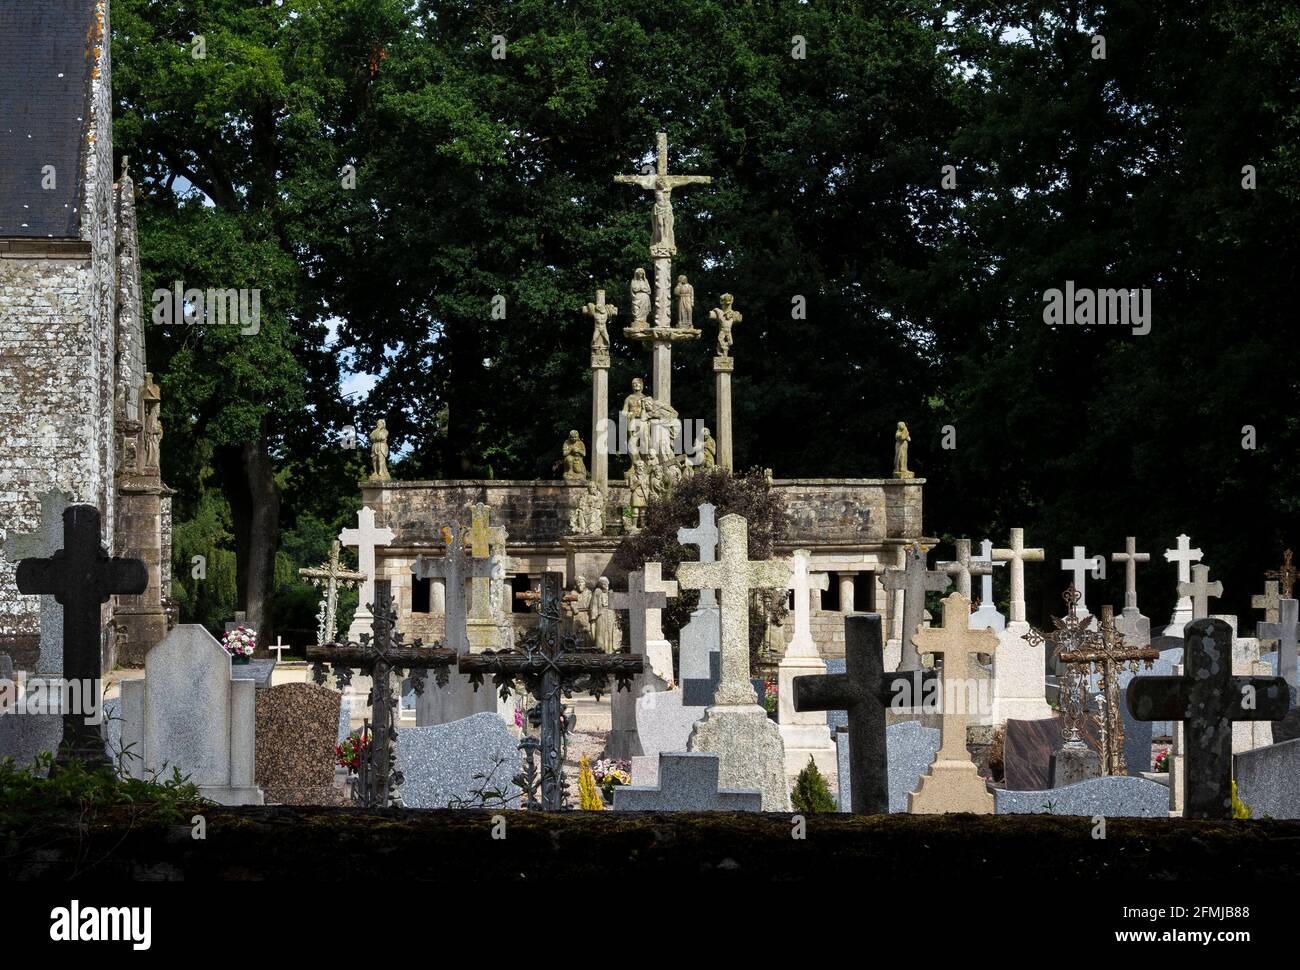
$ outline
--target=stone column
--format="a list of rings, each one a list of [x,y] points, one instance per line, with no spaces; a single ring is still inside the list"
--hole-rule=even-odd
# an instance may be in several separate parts
[[[850,572],[840,572],[838,578],[839,584],[840,608],[842,613],[851,613],[855,610],[854,595],[855,591],[854,580],[855,574]]]
[[[651,346],[652,358],[652,383],[653,397],[660,403],[671,405],[671,342],[667,340],[654,340]]]
[[[608,456],[609,452],[608,429],[608,373],[610,358],[607,352],[593,352],[591,358],[592,380],[592,440],[591,469],[592,479],[598,486],[602,493],[606,492],[608,480]]]
[[[734,369],[734,358],[715,355],[713,359],[713,368],[715,373],[717,414],[716,424],[717,466],[729,471],[733,471],[731,384],[731,376]]]

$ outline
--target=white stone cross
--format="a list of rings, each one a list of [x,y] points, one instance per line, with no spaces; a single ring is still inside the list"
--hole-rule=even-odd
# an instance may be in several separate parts
[[[1024,579],[1024,562],[1044,562],[1045,554],[1043,548],[1025,548],[1024,543],[1024,529],[1013,527],[1010,531],[1010,548],[994,548],[991,555],[995,561],[1010,562],[1010,599],[1009,610],[1011,623],[1026,623]]]
[[[501,569],[508,568],[504,562],[507,534],[503,526],[490,527],[491,508],[483,503],[475,503],[471,508],[471,526],[465,537],[469,547],[470,559],[488,561],[494,556],[501,557]],[[471,568],[470,577],[471,593],[468,620],[471,624],[487,625],[494,620],[491,605],[491,594],[492,570],[490,566],[484,571]]]
[[[1073,549],[1073,558],[1061,560],[1061,570],[1073,573],[1072,584],[1079,594],[1078,613],[1087,615],[1091,613],[1086,604],[1086,572],[1091,571],[1095,579],[1104,578],[1104,558],[1099,555],[1087,557],[1084,546],[1075,545]]]
[[[808,657],[815,658],[819,655],[811,633],[810,620],[811,593],[813,589],[826,590],[829,585],[829,577],[825,572],[810,573],[810,550],[800,548],[793,553],[793,573],[790,587],[793,591],[795,623],[793,637],[785,653],[786,657]]]
[[[374,598],[374,583],[376,576],[376,547],[390,545],[395,537],[393,530],[387,527],[375,528],[375,512],[370,506],[363,506],[358,513],[358,527],[341,530],[338,538],[342,544],[357,549],[358,571],[367,577],[361,585],[359,604],[353,622],[353,629],[369,630],[373,618],[370,608]]]
[[[337,595],[339,587],[348,588],[357,583],[366,581],[367,574],[344,569],[340,563],[340,541],[332,540],[329,561],[320,567],[299,569],[299,575],[309,580],[318,587],[323,587],[325,594],[318,632],[318,639],[324,644],[333,643],[337,636]]]
[[[711,504],[706,503],[699,506],[698,525],[694,528],[678,528],[677,542],[682,545],[697,545],[699,552],[699,563],[712,563],[716,561],[716,548],[719,538],[719,533],[715,523],[715,507]],[[716,606],[715,590],[711,587],[701,589],[699,595],[699,607]]]
[[[1128,536],[1126,540],[1126,550],[1122,553],[1111,553],[1111,562],[1124,563],[1126,573],[1125,610],[1137,610],[1136,573],[1136,565],[1140,562],[1149,562],[1150,554],[1136,552],[1136,537]]]
[[[721,632],[721,676],[714,705],[757,705],[757,696],[750,681],[749,650],[749,607],[751,589],[788,588],[791,570],[787,563],[779,560],[750,562],[748,558],[748,524],[741,515],[730,513],[720,519],[721,554],[718,562],[682,562],[678,568],[678,582],[682,589],[714,588],[720,590]]]
[[[1300,601],[1288,598],[1279,600],[1279,620],[1275,622],[1265,622],[1257,625],[1257,633],[1260,637],[1277,640],[1278,666],[1278,675],[1284,678],[1291,688],[1297,687],[1297,628],[1300,623]]]
[[[276,651],[276,662],[278,663],[282,661],[282,654],[284,650],[291,649],[291,645],[286,645],[282,643],[282,637],[277,634],[277,643],[274,645],[268,645],[267,650],[270,651]]]
[[[1179,584],[1190,582],[1191,576],[1191,565],[1202,558],[1202,549],[1190,547],[1190,537],[1181,533],[1177,538],[1177,548],[1163,552],[1165,560],[1177,564],[1177,580]],[[1171,624],[1177,631],[1176,635],[1181,636],[1183,626],[1193,618],[1191,599],[1180,594],[1180,598],[1176,604]]]
[[[971,557],[971,543],[969,539],[964,538],[955,540],[955,557],[953,561],[937,563],[937,568],[955,580],[955,589],[969,600],[971,597],[972,589],[971,576],[989,577],[991,582],[992,564]]]
[[[993,569],[1005,566],[1005,562],[994,562],[992,555],[993,545],[991,540],[986,539],[981,542],[981,554],[977,557],[972,557],[970,562],[981,564],[987,568],[981,573],[981,593],[979,605],[970,618],[970,628],[975,629],[989,628],[999,632],[1005,628],[1006,618],[996,608],[993,585]]]
[[[1193,568],[1194,580],[1189,582],[1179,582],[1177,590],[1181,597],[1190,597],[1192,604],[1192,620],[1208,618],[1208,601],[1209,597],[1220,598],[1223,594],[1222,582],[1216,581],[1212,583],[1208,581],[1209,569],[1208,565],[1198,564]]]

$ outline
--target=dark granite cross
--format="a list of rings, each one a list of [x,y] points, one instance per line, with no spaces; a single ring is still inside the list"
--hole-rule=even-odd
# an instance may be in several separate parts
[[[846,672],[842,674],[803,676],[793,678],[795,711],[847,710],[850,747],[850,777],[853,814],[885,814],[889,809],[885,713],[897,694],[903,693],[899,704],[909,708],[921,707],[923,693],[939,675],[934,669],[907,672],[884,672],[881,615],[873,613],[852,613],[845,617]]]
[[[101,523],[99,511],[90,505],[72,505],[63,512],[64,547],[46,559],[29,558],[20,561],[15,575],[19,593],[34,595],[52,595],[63,608],[63,680],[81,684],[82,696],[81,712],[63,710],[63,740],[56,760],[63,765],[77,759],[90,767],[110,767],[98,725],[102,670],[101,606],[113,595],[140,595],[149,587],[146,565],[138,559],[112,558],[101,544]]]
[[[1286,681],[1280,677],[1232,676],[1232,628],[1219,619],[1196,619],[1185,627],[1185,676],[1145,676],[1132,679],[1127,690],[1129,710],[1138,721],[1185,721],[1185,818],[1232,819],[1232,722],[1239,720],[1278,720],[1284,717],[1290,704]]]
[[[399,710],[393,677],[396,673],[399,684],[403,669],[409,671],[416,695],[423,693],[428,670],[434,669],[438,687],[447,685],[449,667],[456,662],[456,650],[440,646],[424,647],[419,640],[407,645],[401,633],[395,631],[396,615],[392,605],[390,580],[375,580],[375,602],[366,605],[372,614],[372,634],[363,634],[359,643],[312,645],[307,647],[306,658],[313,663],[313,678],[318,685],[326,680],[324,665],[329,664],[340,689],[350,683],[352,669],[357,668],[373,679],[369,702],[372,709],[373,732],[364,756],[354,797],[362,807],[388,807],[404,779],[396,769],[396,739]]]
[[[536,786],[530,772],[524,787],[528,791],[525,808],[552,811],[564,808],[563,750],[566,727],[562,698],[575,690],[588,691],[599,697],[607,688],[609,675],[616,677],[617,689],[631,689],[633,676],[643,671],[643,656],[626,653],[607,654],[596,649],[579,649],[573,638],[559,633],[562,592],[562,574],[549,572],[543,574],[540,593],[519,596],[536,607],[540,623],[515,649],[466,654],[458,658],[458,671],[469,676],[476,691],[483,683],[484,675],[491,675],[502,699],[507,698],[519,680],[538,701],[541,721],[541,753],[540,802],[533,795]],[[537,740],[526,738],[524,744],[531,769],[533,752],[526,745]]]

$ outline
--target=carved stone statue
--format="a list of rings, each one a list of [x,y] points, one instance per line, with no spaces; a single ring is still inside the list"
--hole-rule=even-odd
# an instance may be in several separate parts
[[[621,631],[616,612],[610,606],[610,584],[607,577],[601,576],[596,587],[592,592],[589,610],[590,626],[594,647],[606,653],[615,653],[621,648]]]
[[[635,458],[629,475],[630,497],[629,504],[631,508],[634,528],[639,531],[643,523],[645,510],[651,495],[651,480],[650,469],[646,460],[641,458]]]
[[[160,418],[161,395],[158,385],[154,383],[152,373],[147,373],[141,395],[142,431],[144,458],[141,470],[145,472],[154,471],[160,469],[160,443],[163,436],[163,430]]]
[[[893,477],[903,479],[909,479],[914,477],[914,473],[907,468],[910,437],[906,424],[900,421],[897,425],[895,436],[895,445]]]
[[[787,613],[779,593],[774,595],[773,590],[760,591],[758,602],[766,621],[763,640],[763,650],[764,658],[770,661],[777,661],[784,656],[786,645],[784,625]]]
[[[563,477],[566,482],[581,482],[586,481],[588,474],[585,462],[586,448],[577,430],[571,430],[563,446]]]
[[[693,329],[694,287],[689,283],[686,275],[679,275],[674,291],[676,298],[677,325],[679,329]]]
[[[389,450],[388,445],[388,435],[385,419],[379,419],[375,428],[369,436],[371,447],[372,467],[371,480],[378,481],[386,481],[390,479],[387,462]]]
[[[580,575],[576,577],[574,589],[576,599],[563,602],[563,607],[569,619],[569,632],[575,639],[579,648],[591,645],[592,634],[589,614],[593,592],[589,587],[585,577]]]
[[[576,506],[571,510],[569,523],[571,532],[583,535],[601,535],[604,530],[605,497],[597,483],[589,482],[586,490]]]
[[[627,429],[629,455],[634,456],[648,454],[650,445],[649,424],[649,416],[646,404],[654,399],[644,393],[644,381],[640,378],[634,378],[632,382],[632,393],[625,398],[620,412],[626,416],[625,421]]]
[[[733,325],[742,321],[742,315],[733,308],[734,298],[732,294],[725,293],[720,296],[721,306],[710,311],[710,318],[719,324],[719,331],[717,341],[717,356],[727,357],[733,344],[732,329]]]
[[[655,198],[652,213],[652,225],[651,252],[657,256],[665,255],[670,256],[676,254],[674,234],[674,218],[671,200],[671,187],[666,178],[656,177],[654,186]]]
[[[717,447],[716,443],[707,427],[703,427],[696,448],[696,463],[699,469],[710,469],[716,466],[716,455]]]
[[[644,268],[637,268],[630,283],[630,291],[633,320],[632,327],[637,328],[643,328],[647,326],[651,308],[651,287],[646,275]]]
[[[616,305],[603,303],[603,291],[601,291],[602,299],[596,303],[588,303],[582,309],[583,313],[592,318],[594,326],[591,347],[592,353],[606,353],[611,349],[607,327],[607,322],[609,318],[617,315],[618,311]]]

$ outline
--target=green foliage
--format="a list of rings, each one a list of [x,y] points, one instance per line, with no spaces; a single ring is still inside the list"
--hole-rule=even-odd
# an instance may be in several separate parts
[[[1252,808],[1246,805],[1238,798],[1237,785],[1235,779],[1232,782],[1231,796],[1232,804],[1232,819],[1248,819],[1252,817],[1253,812]]]
[[[735,476],[721,468],[705,473],[699,473],[679,483],[667,499],[652,498],[646,510],[644,526],[640,533],[624,537],[614,554],[611,564],[618,571],[636,571],[649,561],[660,561],[664,577],[675,577],[678,564],[684,560],[698,561],[698,547],[680,545],[677,540],[678,529],[698,526],[700,504],[712,503],[715,507],[715,520],[719,522],[724,514],[736,513],[748,521],[749,556],[752,561],[773,558],[777,546],[784,538],[788,525],[788,515],[779,494],[772,492],[763,473],[755,468],[742,476]],[[665,635],[674,640],[698,602],[698,590],[681,590],[677,598],[669,600],[663,615]],[[764,619],[756,606],[751,606],[750,640],[752,660],[757,661],[762,645]]]
[[[220,631],[236,610],[237,596],[233,539],[230,530],[230,515],[228,506],[220,493],[208,492],[201,497],[191,518],[175,522],[173,530],[172,558],[173,572],[173,595],[178,605],[180,622],[202,624],[211,631]],[[196,556],[203,556],[204,574],[201,578],[194,575],[198,565],[193,561]]]
[[[791,799],[794,811],[804,813],[838,812],[838,807],[825,779],[810,756],[809,763],[800,771],[791,794]]]

